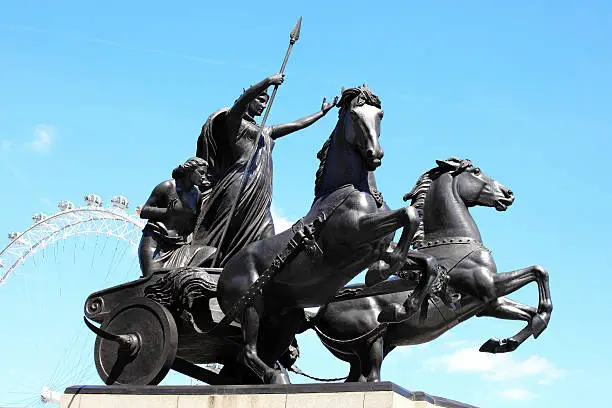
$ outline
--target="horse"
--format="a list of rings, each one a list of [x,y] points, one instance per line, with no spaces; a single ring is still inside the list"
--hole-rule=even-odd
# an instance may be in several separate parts
[[[344,90],[338,103],[339,117],[336,126],[318,154],[320,165],[316,173],[314,201],[309,212],[298,224],[311,226],[315,219],[323,220],[313,246],[321,252],[301,251],[284,265],[242,309],[235,320],[240,321],[243,339],[241,363],[250,368],[256,376],[266,383],[288,383],[288,377],[273,367],[300,330],[305,317],[303,308],[323,305],[329,302],[339,289],[382,256],[390,234],[403,227],[400,240],[393,254],[393,259],[404,259],[419,223],[417,210],[409,206],[396,210],[384,210],[381,196],[373,186],[373,172],[380,164],[384,153],[379,143],[380,124],[383,114],[379,98],[365,85]],[[278,254],[290,245],[297,223],[293,228],[272,237],[255,242],[245,247],[228,260],[218,279],[217,297],[222,310],[226,315],[247,292],[251,286],[272,264]],[[402,260],[394,262],[395,269],[401,268]]]
[[[469,211],[469,207],[478,206],[492,207],[503,212],[515,201],[512,191],[490,178],[468,160],[451,158],[443,161],[437,161],[438,166],[424,173],[411,192],[404,195],[404,200],[412,199],[412,203],[422,215],[422,222],[413,242],[414,249],[437,258],[440,277],[428,302],[424,302],[419,314],[396,324],[379,323],[379,313],[383,310],[399,306],[411,292],[407,291],[356,298],[330,303],[309,316],[310,324],[328,350],[338,358],[351,364],[347,382],[367,382],[380,381],[381,362],[394,347],[426,343],[438,337],[456,325],[474,316],[488,316],[503,319],[527,321],[526,327],[512,337],[501,340],[491,338],[481,346],[480,352],[501,353],[513,351],[532,334],[536,339],[547,326],[553,309],[547,271],[538,265],[498,274],[495,262],[490,252],[482,243],[481,235]],[[539,290],[539,304],[537,309],[511,300],[504,297],[535,280]],[[443,301],[444,296],[454,292],[454,301]]]

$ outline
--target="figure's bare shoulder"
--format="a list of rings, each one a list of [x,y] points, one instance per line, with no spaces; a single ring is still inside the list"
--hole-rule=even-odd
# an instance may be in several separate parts
[[[174,179],[170,179],[162,182],[158,184],[155,188],[153,192],[158,194],[161,193],[167,193],[175,189],[176,184]]]
[[[175,179],[171,179],[162,182],[157,185],[153,190],[149,198],[145,204],[145,206],[154,206],[165,205],[169,196],[175,191]]]

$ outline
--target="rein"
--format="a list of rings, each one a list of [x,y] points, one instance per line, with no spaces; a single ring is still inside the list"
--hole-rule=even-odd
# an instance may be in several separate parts
[[[293,365],[293,366],[289,368],[289,371],[296,373],[296,374],[304,376],[308,378],[316,381],[327,382],[341,381],[346,379],[348,376],[336,378],[323,378],[315,377],[305,373],[295,365]]]

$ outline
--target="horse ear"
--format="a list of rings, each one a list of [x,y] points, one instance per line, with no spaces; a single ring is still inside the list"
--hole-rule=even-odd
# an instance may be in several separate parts
[[[449,166],[453,168],[456,168],[460,166],[464,161],[464,160],[455,157],[451,157],[444,160],[436,160],[436,162],[439,166],[443,167],[444,166]]]
[[[436,165],[437,163],[438,167],[448,169],[453,169],[456,167],[449,159],[445,160],[436,160]]]

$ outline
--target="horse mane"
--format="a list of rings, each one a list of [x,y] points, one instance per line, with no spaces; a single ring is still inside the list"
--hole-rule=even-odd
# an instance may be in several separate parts
[[[452,157],[441,161],[436,161],[438,166],[426,171],[420,176],[412,190],[404,195],[403,200],[411,199],[411,204],[418,212],[420,220],[419,226],[413,238],[412,243],[413,247],[419,246],[424,241],[424,230],[423,213],[426,196],[433,181],[443,174],[451,171],[455,174],[459,174],[472,165],[471,161]]]
[[[336,105],[339,109],[338,117],[341,118],[348,108],[353,108],[357,106],[361,106],[366,104],[381,108],[381,102],[378,96],[372,92],[365,83],[361,87],[342,89],[342,94],[340,99]],[[318,197],[321,192],[322,183],[325,172],[327,161],[327,155],[333,139],[338,130],[339,119],[338,123],[317,154],[317,158],[321,161],[318,169],[317,169],[315,181],[315,197]]]

